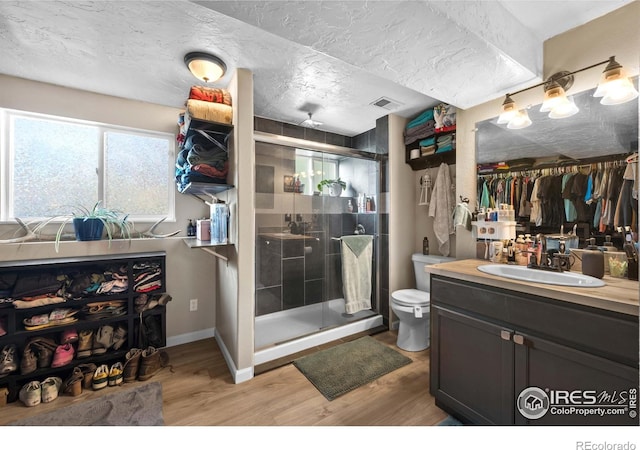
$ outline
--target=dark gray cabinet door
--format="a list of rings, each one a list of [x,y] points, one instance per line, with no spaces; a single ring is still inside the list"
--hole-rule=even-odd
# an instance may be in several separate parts
[[[550,402],[548,410],[542,417],[535,419],[526,419],[516,407],[515,416],[515,424],[523,425],[638,425],[637,411],[628,410],[630,390],[634,389],[637,396],[638,380],[638,370],[628,366],[533,336],[516,332],[513,339],[515,343],[515,393],[516,399],[523,390],[535,386],[548,394]],[[583,412],[578,414],[577,408]]]
[[[513,332],[504,327],[460,313],[432,305],[431,312],[432,339],[430,362],[431,367],[430,390],[438,406],[474,424],[491,424],[504,425],[513,424],[514,416],[514,345],[511,339]]]

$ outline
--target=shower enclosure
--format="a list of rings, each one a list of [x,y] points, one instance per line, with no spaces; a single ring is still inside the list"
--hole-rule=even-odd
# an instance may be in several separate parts
[[[377,203],[379,188],[379,163],[372,156],[338,146],[334,151],[322,151],[256,140],[255,245],[256,258],[255,327],[255,365],[280,358],[312,346],[382,325],[382,317],[377,313],[378,222]],[[342,288],[341,235],[368,234],[373,236],[372,287],[372,309],[346,315]],[[341,189],[332,189],[322,180],[339,180],[345,182]]]

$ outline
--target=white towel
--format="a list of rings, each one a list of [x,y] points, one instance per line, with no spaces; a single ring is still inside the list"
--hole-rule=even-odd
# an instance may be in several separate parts
[[[341,244],[342,254],[342,272],[343,292],[345,300],[345,313],[352,314],[362,310],[371,309],[371,296],[372,288],[371,284],[373,247],[372,242],[373,235],[354,235],[352,236],[343,236]]]
[[[438,170],[437,176],[433,190],[429,210],[429,216],[434,218],[434,230],[438,244],[439,251],[444,256],[449,256],[450,252],[450,247],[449,236],[454,233],[453,221],[452,216],[455,202],[448,165],[442,162]]]

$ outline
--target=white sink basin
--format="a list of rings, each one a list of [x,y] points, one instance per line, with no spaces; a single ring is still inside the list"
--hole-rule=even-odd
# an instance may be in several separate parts
[[[487,264],[478,266],[478,270],[485,273],[512,279],[530,282],[575,287],[600,287],[605,286],[605,282],[597,278],[577,273],[569,272],[555,272],[529,268],[524,266],[501,264]]]

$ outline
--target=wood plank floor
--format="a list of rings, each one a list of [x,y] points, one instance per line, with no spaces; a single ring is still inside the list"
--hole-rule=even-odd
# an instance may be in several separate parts
[[[259,374],[250,380],[239,384],[234,384],[221,352],[213,338],[168,348],[173,372],[167,367],[146,382],[159,381],[163,384],[163,414],[166,426],[305,426],[324,425],[328,426],[435,425],[448,415],[436,406],[428,391],[429,375],[429,350],[418,352],[402,352],[414,362],[329,402],[291,363]],[[110,393],[115,389],[123,389],[142,382],[136,382],[118,387],[108,387],[99,391],[86,391],[76,398],[64,395],[50,403],[28,408],[18,401],[0,408],[0,425]],[[395,348],[396,333],[391,330],[373,335],[376,340]]]

